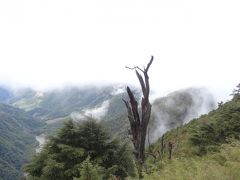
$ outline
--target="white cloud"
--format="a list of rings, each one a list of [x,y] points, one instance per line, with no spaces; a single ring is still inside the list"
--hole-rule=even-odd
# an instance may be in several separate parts
[[[240,2],[236,0],[229,1],[205,0],[201,1],[191,0],[172,0],[168,1],[158,0],[107,0],[99,1],[95,0],[81,1],[43,0],[39,1],[33,0],[9,0],[0,2],[0,82],[22,85],[31,85],[38,88],[61,85],[65,83],[110,82],[115,81],[138,83],[133,73],[124,69],[124,65],[139,65],[146,64],[153,53],[156,59],[150,73],[152,87],[163,92],[192,85],[207,86],[213,89],[227,89],[232,88],[239,82],[240,36],[240,10]]]

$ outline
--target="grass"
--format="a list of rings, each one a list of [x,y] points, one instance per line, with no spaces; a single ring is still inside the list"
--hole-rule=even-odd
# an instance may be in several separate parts
[[[218,109],[211,111],[208,115],[204,115],[182,126],[171,130],[164,134],[164,148],[163,155],[161,155],[161,138],[154,144],[150,146],[149,151],[157,157],[156,159],[150,156],[148,158],[144,170],[144,179],[149,180],[162,180],[160,179],[172,180],[236,180],[240,179],[240,98],[235,97],[230,101],[222,105]],[[168,160],[168,144],[170,141],[173,145],[172,154],[172,159]]]
[[[205,156],[199,157],[201,156],[197,156],[186,158],[188,157],[183,157],[175,158],[171,160],[158,160],[155,165],[149,166],[148,172],[145,172],[144,179],[149,180],[162,180],[160,179],[167,180],[204,180],[208,179],[215,180],[235,180],[240,179],[240,141],[234,140],[230,143],[221,145],[219,152],[215,153],[210,153]]]

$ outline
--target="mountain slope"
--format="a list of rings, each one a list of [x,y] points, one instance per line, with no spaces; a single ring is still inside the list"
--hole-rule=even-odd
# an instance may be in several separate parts
[[[165,97],[162,97],[155,100],[152,105],[152,119],[149,126],[150,132],[150,136],[153,142],[159,138],[163,133],[170,129],[175,128],[184,124],[195,118],[199,117],[201,114],[205,114],[214,109],[216,105],[215,100],[213,96],[207,89],[203,88],[187,88],[189,89],[184,89],[172,92]]]
[[[146,172],[145,178],[148,179],[240,179],[240,174],[238,170],[240,167],[240,160],[239,155],[240,151],[240,96],[236,96],[230,101],[222,105],[216,110],[211,111],[208,115],[204,115],[199,118],[194,120],[183,126],[171,130],[163,135],[164,146],[163,155],[161,152],[162,144],[161,146],[162,139],[160,139],[150,147],[151,152],[158,158],[154,159],[148,158],[149,169]],[[172,154],[172,159],[168,160],[169,154],[169,142],[173,145]]]
[[[46,127],[48,132],[55,131],[55,129],[60,128],[64,122],[71,118],[76,121],[80,121],[85,116],[89,116],[100,120],[115,134],[127,136],[127,130],[129,126],[126,113],[126,108],[121,98],[128,98],[125,93],[124,86],[116,85],[108,86],[96,87],[92,86],[84,87],[71,87],[43,92],[39,92],[28,89],[18,92],[15,98],[12,99],[11,103],[15,106],[24,109],[33,116],[41,119],[47,123]],[[168,129],[176,127],[185,123],[191,119],[197,117],[202,113],[206,113],[214,108],[215,103],[213,97],[206,89],[200,88],[191,88],[187,89],[176,91],[165,97],[156,99],[153,103],[152,119],[150,122],[150,133],[151,143],[159,137]],[[139,90],[135,90],[135,95],[140,98]]]
[[[35,139],[34,134],[36,130],[40,125],[39,123],[33,120],[34,119],[22,110],[4,104],[0,104],[0,177],[6,180],[9,179],[9,180],[18,179],[21,175],[21,167],[26,161],[27,157],[31,151],[32,147],[36,143]]]
[[[57,118],[67,116],[76,111],[79,112],[88,109],[94,108],[97,106],[110,99],[114,94],[113,94],[117,87],[112,86],[98,87],[90,86],[88,87],[67,87],[62,89],[58,89],[44,92],[39,92],[31,90],[25,91],[19,93],[18,97],[13,99],[11,103],[15,106],[19,108],[23,109],[27,111],[35,117],[39,117],[45,120]]]

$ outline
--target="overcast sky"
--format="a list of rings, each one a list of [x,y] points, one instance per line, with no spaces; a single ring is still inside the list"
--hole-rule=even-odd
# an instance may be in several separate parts
[[[115,0],[6,0],[0,0],[0,84],[9,84],[14,87],[23,86],[31,86],[37,88],[57,87],[66,84],[74,84],[120,82],[137,83],[134,72],[125,69],[125,65],[135,65],[144,66],[149,60],[153,54],[155,59],[149,72],[153,89],[163,93],[190,86],[205,86],[211,89],[215,94],[227,96],[240,80],[240,1],[236,0]]]

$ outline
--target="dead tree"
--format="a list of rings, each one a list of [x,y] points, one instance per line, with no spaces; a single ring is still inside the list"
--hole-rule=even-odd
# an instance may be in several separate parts
[[[169,159],[173,158],[172,157],[172,153],[173,145],[169,140],[168,147],[169,155]]]
[[[164,135],[163,133],[161,140],[161,157],[163,160],[164,147]]]
[[[132,137],[132,141],[134,146],[136,159],[140,161],[139,162],[143,163],[145,158],[145,142],[147,133],[147,129],[151,113],[151,105],[149,101],[149,94],[150,90],[149,81],[148,71],[153,61],[153,57],[152,55],[151,59],[147,65],[147,67],[142,69],[137,66],[136,66],[132,68],[126,67],[126,68],[130,69],[135,70],[137,76],[141,86],[143,96],[141,102],[141,107],[139,111],[138,103],[134,95],[129,87],[127,87],[127,93],[129,97],[129,101],[123,100],[125,104],[128,111],[128,117],[130,124],[130,128]],[[139,71],[144,75],[144,79],[143,77],[139,72]]]

